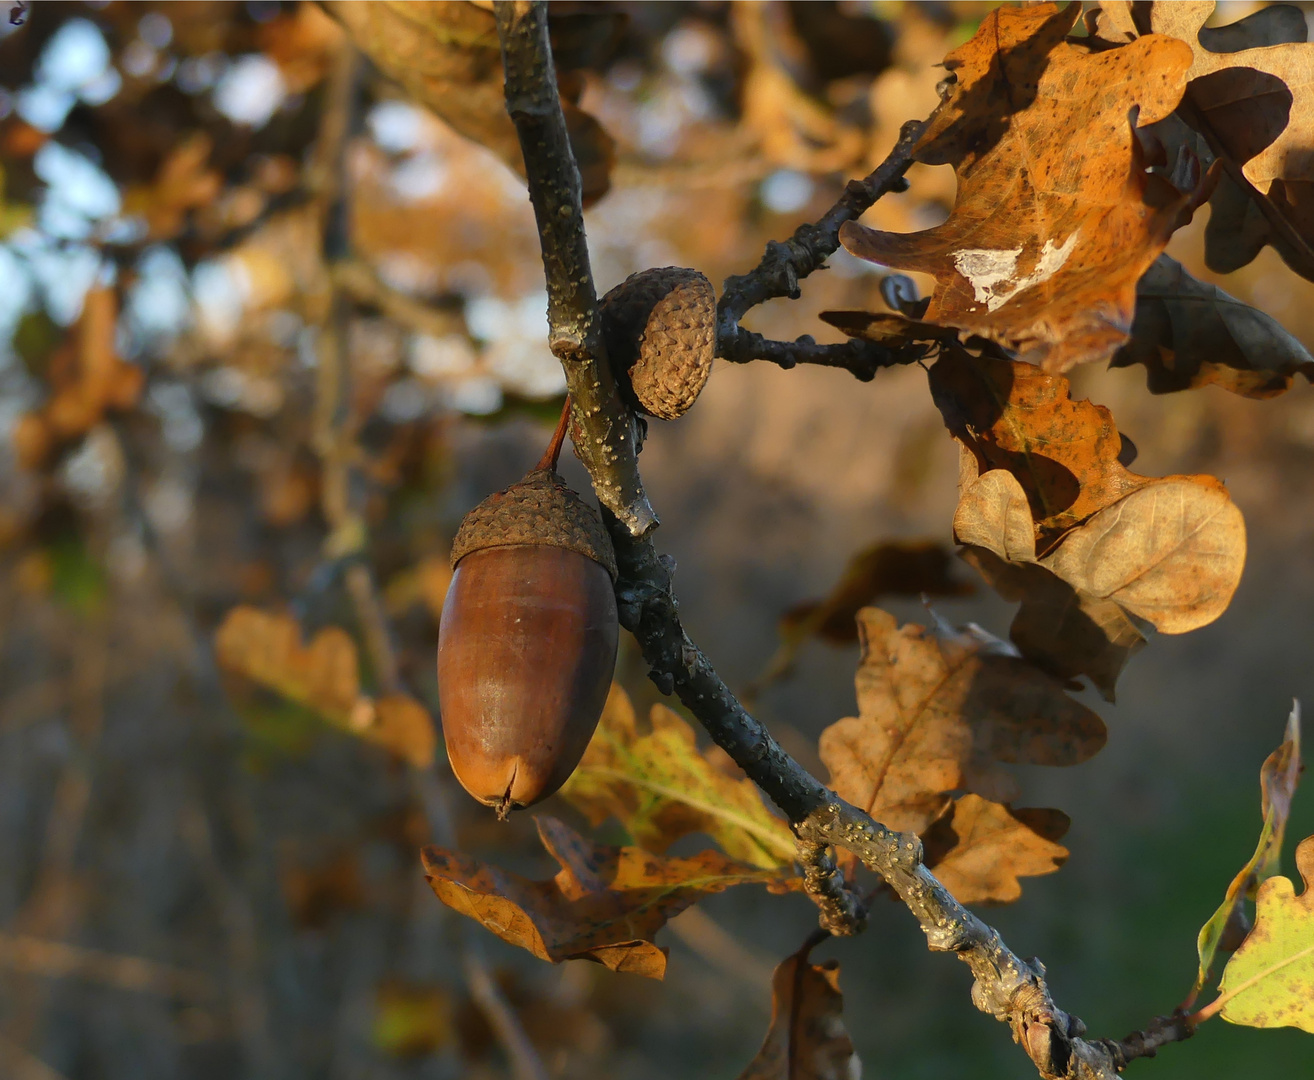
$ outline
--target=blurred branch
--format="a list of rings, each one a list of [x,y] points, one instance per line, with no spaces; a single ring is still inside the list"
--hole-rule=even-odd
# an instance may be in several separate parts
[[[50,1067],[38,1058],[0,1035],[0,1065],[8,1066],[5,1075],[15,1080],[68,1080],[63,1074]]]
[[[362,485],[356,473],[359,456],[351,410],[352,375],[348,343],[352,306],[362,290],[370,293],[368,299],[397,319],[401,298],[407,300],[409,315],[431,319],[439,314],[389,290],[352,256],[346,152],[348,140],[355,126],[360,59],[355,47],[347,42],[332,73],[317,153],[311,166],[314,186],[323,201],[323,254],[332,285],[329,312],[319,336],[316,412],[316,447],[323,465],[323,510],[330,532],[324,547],[327,559],[349,559],[344,581],[360,629],[365,651],[382,694],[404,693],[393,635],[366,553],[368,536],[358,496]],[[466,935],[461,944],[463,966],[473,999],[506,1051],[515,1080],[547,1080],[548,1074],[513,1009],[502,994],[475,942]],[[440,843],[455,847],[455,834],[443,789],[431,771],[409,768],[412,791],[423,809],[432,833]]]
[[[672,584],[673,561],[658,554],[647,530],[611,511],[620,480],[638,482],[637,465],[628,441],[616,445],[628,458],[582,455],[602,503],[620,567],[616,590],[621,624],[636,636],[658,690],[678,695],[712,737],[789,818],[801,843],[813,896],[835,930],[858,930],[861,906],[846,896],[826,849],[844,846],[882,876],[918,920],[932,950],[955,952],[974,973],[973,1003],[1009,1026],[1045,1080],[1113,1080],[1131,1057],[1146,1056],[1159,1044],[1152,1038],[1090,1041],[1081,1038],[1085,1025],[1053,1004],[1040,961],[1024,961],[1011,952],[997,931],[963,908],[924,865],[920,838],[890,830],[839,797],[792,759],[757,719],[747,712],[682,628]],[[498,0],[495,6],[503,49],[508,107],[516,121],[539,226],[550,298],[553,343],[570,379],[596,387],[609,378],[597,331],[597,307],[584,237],[578,178],[565,136],[551,60],[544,2]],[[865,180],[850,183],[843,198],[818,224],[800,228],[789,242],[772,244],[756,270],[728,280],[720,308],[720,337],[728,340],[739,334],[738,321],[750,307],[776,296],[798,296],[798,279],[820,266],[838,246],[838,229],[886,191],[899,187],[922,125],[910,123],[888,160]],[[629,426],[614,395],[576,413],[587,435]]]
[[[214,986],[205,974],[180,969],[134,956],[119,955],[29,936],[0,932],[0,965],[20,973],[50,978],[78,978],[123,990],[152,993],[189,1000],[206,1000],[214,995]]]
[[[436,337],[465,332],[464,318],[457,312],[438,309],[387,285],[368,264],[358,258],[346,258],[329,269],[334,286],[345,291],[355,302],[377,308],[386,316],[410,330]]]
[[[801,224],[787,242],[771,241],[758,265],[747,274],[730,276],[724,284],[717,315],[717,355],[736,364],[763,358],[788,370],[801,362],[848,369],[861,381],[869,381],[880,368],[912,362],[921,356],[920,350],[890,348],[857,339],[834,345],[819,345],[807,336],[792,342],[770,340],[739,325],[749,310],[771,299],[785,297],[796,300],[801,295],[799,281],[820,268],[839,248],[838,230],[845,222],[857,219],[886,193],[907,190],[906,171],[912,163],[912,152],[927,122],[912,120],[903,126],[898,142],[882,164],[864,179],[849,181],[842,196],[818,222]]]
[[[477,944],[468,941],[463,951],[464,970],[472,998],[507,1051],[511,1063],[514,1080],[548,1080],[548,1074],[514,1012],[496,984]]]

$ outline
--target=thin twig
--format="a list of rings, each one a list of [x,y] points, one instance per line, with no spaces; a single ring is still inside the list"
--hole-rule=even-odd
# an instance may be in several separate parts
[[[1131,1057],[1147,1055],[1159,1042],[1085,1041],[1083,1023],[1054,1006],[1040,961],[1024,961],[1011,952],[998,932],[962,907],[923,864],[920,839],[888,829],[837,796],[790,757],[756,718],[750,716],[683,630],[671,582],[673,563],[657,553],[648,532],[610,511],[615,500],[601,497],[638,478],[633,457],[584,457],[615,545],[619,572],[616,588],[621,624],[635,634],[659,690],[675,694],[697,716],[712,737],[789,818],[819,881],[832,877],[821,852],[843,845],[884,878],[920,923],[932,950],[952,951],[967,963],[976,978],[971,997],[978,1008],[1007,1023],[1045,1080],[1112,1080]],[[596,306],[587,259],[577,173],[564,132],[552,69],[544,4],[500,0],[495,6],[502,43],[508,101],[520,134],[531,197],[539,220],[554,336],[562,328],[587,328],[563,359],[568,378],[595,384],[607,370],[596,329]],[[907,126],[891,160],[865,181],[850,184],[843,200],[816,225],[799,229],[790,243],[772,245],[755,272],[728,280],[720,309],[720,337],[732,336],[747,309],[772,297],[797,295],[797,279],[819,266],[834,248],[839,225],[899,183],[921,125]],[[628,428],[626,409],[614,395],[588,413],[589,431]],[[533,123],[522,122],[531,102]],[[831,893],[819,883],[818,894],[827,899]]]
[[[927,122],[910,121],[904,125],[897,143],[883,163],[865,179],[849,181],[840,199],[817,222],[801,224],[787,242],[771,241],[758,265],[748,273],[726,278],[717,312],[717,355],[735,363],[763,359],[788,369],[801,362],[846,368],[863,381],[870,380],[879,368],[915,361],[921,353],[917,348],[894,349],[857,339],[836,345],[819,345],[808,336],[792,342],[774,341],[741,327],[741,321],[749,310],[771,299],[800,297],[799,281],[819,269],[839,248],[839,230],[845,222],[855,220],[887,192],[907,190],[905,174],[912,163],[914,148]]]

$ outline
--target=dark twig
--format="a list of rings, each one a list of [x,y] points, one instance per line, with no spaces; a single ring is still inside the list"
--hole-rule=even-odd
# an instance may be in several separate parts
[[[589,471],[600,502],[635,536],[642,536],[658,523],[638,475],[633,419],[619,396],[606,354],[595,286],[589,261],[581,207],[581,183],[560,103],[543,7],[523,0],[498,0],[495,9],[504,62],[507,106],[527,159],[533,157],[537,166],[527,178],[540,236],[548,295],[549,345],[563,366],[576,420],[575,450]]]
[[[582,455],[603,505],[619,568],[616,592],[621,624],[635,635],[659,690],[677,695],[727,753],[788,817],[800,842],[800,854],[824,916],[842,930],[857,930],[861,906],[842,896],[828,849],[844,846],[882,876],[918,920],[933,950],[955,952],[976,976],[971,996],[977,1007],[1010,1025],[1016,1038],[1046,1080],[1114,1080],[1123,1064],[1173,1039],[1157,1032],[1122,1040],[1084,1041],[1084,1024],[1053,1005],[1040,961],[1025,961],[1011,952],[998,932],[961,906],[925,866],[918,837],[891,831],[841,799],[792,759],[757,719],[748,714],[682,628],[671,582],[674,562],[658,554],[647,530],[610,511],[623,482],[641,489],[629,439],[615,444],[617,456]],[[539,221],[550,295],[554,347],[565,332],[579,331],[559,353],[571,384],[612,387],[598,339],[596,301],[587,261],[577,176],[562,122],[551,65],[544,4],[501,0],[495,5],[507,72],[507,96],[520,133],[531,194]],[[856,216],[880,194],[897,186],[920,126],[906,127],[895,154],[869,178],[848,186],[845,197],[818,225],[801,228],[789,243],[772,245],[757,271],[728,281],[720,309],[726,338],[737,332],[738,318],[753,305],[774,296],[797,295],[797,279],[816,268],[835,247],[839,224]],[[629,416],[612,392],[576,413],[586,433],[629,430]],[[555,123],[542,110],[556,113]]]
[[[925,122],[911,121],[903,126],[898,142],[882,164],[865,179],[849,181],[841,198],[818,222],[801,224],[787,242],[771,241],[760,263],[747,274],[732,276],[725,280],[717,314],[717,355],[736,364],[763,358],[787,369],[801,362],[846,368],[862,381],[869,381],[879,368],[911,362],[917,358],[910,350],[894,349],[857,339],[836,345],[818,345],[808,336],[793,342],[770,340],[739,325],[748,310],[776,297],[799,298],[799,281],[820,268],[840,247],[838,232],[845,222],[855,220],[887,192],[907,190],[904,174],[912,163],[912,150],[925,127]]]

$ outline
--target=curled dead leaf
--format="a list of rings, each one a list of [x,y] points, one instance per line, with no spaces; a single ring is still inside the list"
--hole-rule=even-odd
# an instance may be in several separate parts
[[[1038,876],[1056,872],[1066,860],[1070,852],[1057,841],[1067,833],[1071,820],[1060,810],[1032,808],[1014,809],[969,793],[958,798],[922,835],[926,864],[961,904],[1001,904],[1016,901],[1021,895],[1020,877]]]
[[[841,228],[840,238],[850,254],[887,266],[933,274],[938,281],[924,319],[993,340],[1054,371],[1109,357],[1131,331],[1137,280],[1207,193],[1198,172],[1186,171],[1183,190],[1159,172],[1148,171],[1135,127],[1168,117],[1181,98],[1192,56],[1182,42],[1160,35],[1142,37],[1119,49],[1100,53],[1064,40],[1081,7],[1040,4],[992,9],[973,38],[945,59],[955,78],[947,99],[914,149],[918,162],[954,165],[959,177],[958,197],[949,219],[938,227],[907,235],[879,232],[851,222]]]
[[[894,616],[870,607],[859,614],[863,653],[856,677],[859,715],[834,723],[821,735],[820,752],[836,792],[893,829],[920,833],[948,807],[951,792],[967,790],[1004,803],[1017,796],[1016,781],[999,763],[1074,765],[1094,755],[1105,743],[1105,727],[1097,714],[1068,697],[1062,683],[1017,657],[1003,654],[976,634],[942,638],[913,623],[898,629]]]
[[[688,858],[664,857],[636,848],[594,844],[554,818],[541,816],[536,819],[542,844],[562,868],[553,879],[537,882],[445,849],[428,847],[421,853],[428,882],[442,903],[474,919],[505,941],[554,964],[569,959],[591,959],[609,968],[659,979],[665,974],[666,950],[654,944],[653,937],[666,921],[704,897],[739,884],[766,884],[779,880],[778,872],[751,867],[710,850]]]
[[[1295,373],[1314,381],[1314,357],[1272,317],[1191,276],[1178,262],[1162,254],[1138,283],[1136,316],[1130,340],[1115,356],[1110,366],[1125,367],[1139,362],[1146,367],[1150,392],[1163,393],[1213,384],[1246,397],[1268,398],[1289,390]]]
[[[839,987],[839,964],[834,960],[819,965],[810,963],[809,954],[814,942],[810,939],[799,951],[777,965],[772,978],[772,1018],[764,1044],[738,1080],[850,1080],[861,1073],[861,1066],[842,1020],[843,999]]]

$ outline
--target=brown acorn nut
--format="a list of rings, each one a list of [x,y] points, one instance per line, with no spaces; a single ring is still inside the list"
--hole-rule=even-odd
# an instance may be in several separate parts
[[[608,355],[623,391],[638,410],[663,419],[676,419],[691,407],[709,377],[715,350],[715,294],[711,282],[696,270],[666,266],[636,273],[608,292],[601,300],[601,312]]]
[[[452,770],[464,788],[479,801],[496,808],[500,817],[550,796],[576,768],[596,728],[610,687],[617,652],[618,622],[613,586],[616,570],[610,541],[598,515],[554,470],[570,407],[569,402],[545,459],[519,483],[488,498],[465,517],[452,546],[453,576],[440,620],[438,675],[442,728]]]

